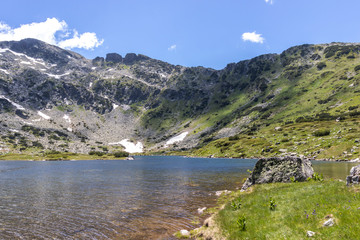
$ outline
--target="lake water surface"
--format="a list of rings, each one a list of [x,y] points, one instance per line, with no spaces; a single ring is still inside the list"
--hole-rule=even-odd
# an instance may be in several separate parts
[[[178,230],[195,228],[199,226],[197,208],[213,206],[216,202],[215,192],[221,190],[234,190],[241,186],[242,181],[248,174],[246,169],[252,169],[257,160],[241,159],[218,159],[145,156],[137,157],[135,161],[111,160],[48,162],[12,161],[0,161],[0,239],[172,239],[171,235]],[[324,173],[324,177],[340,178],[344,179],[349,172],[350,168],[357,164],[320,162],[314,164],[315,171]]]

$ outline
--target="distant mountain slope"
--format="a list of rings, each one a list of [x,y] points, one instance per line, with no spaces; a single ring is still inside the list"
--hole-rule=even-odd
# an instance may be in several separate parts
[[[0,127],[2,151],[31,154],[53,150],[86,153],[93,151],[114,152],[130,144],[136,152],[142,144],[146,151],[190,150],[194,155],[239,156],[246,157],[294,152],[298,154],[307,152],[309,156],[341,158],[358,156],[356,151],[346,145],[351,141],[355,141],[350,132],[341,131],[343,135],[334,135],[334,129],[342,128],[345,123],[356,131],[359,101],[360,45],[339,43],[295,46],[279,54],[267,54],[248,60],[230,64],[222,70],[194,67],[175,66],[143,55],[129,54],[123,57],[115,53],[89,60],[76,53],[58,48],[34,39],[27,39],[17,42],[0,42]],[[324,129],[332,132],[320,140],[311,132]],[[347,143],[341,153],[330,149],[341,140]],[[303,143],[305,139],[314,139],[317,144]],[[304,124],[309,124],[313,127],[302,129]],[[276,127],[288,131],[274,131]],[[315,148],[309,147],[321,144]]]

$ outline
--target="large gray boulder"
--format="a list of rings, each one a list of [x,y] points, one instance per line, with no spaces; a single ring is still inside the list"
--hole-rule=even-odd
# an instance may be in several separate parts
[[[359,184],[360,180],[360,165],[352,167],[350,171],[350,175],[348,177],[347,175],[346,182],[347,180],[347,185],[352,184],[352,183]]]
[[[245,190],[251,186],[255,184],[269,183],[280,182],[291,182],[290,178],[296,181],[304,181],[313,175],[314,172],[310,160],[304,158],[288,156],[286,157],[277,157],[265,158],[259,159],[254,168],[250,176],[243,185],[242,190]]]

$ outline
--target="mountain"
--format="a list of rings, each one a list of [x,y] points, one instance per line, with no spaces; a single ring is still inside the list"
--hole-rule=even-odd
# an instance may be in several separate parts
[[[184,151],[188,154],[243,157],[276,155],[294,153],[320,158],[354,158],[358,156],[357,141],[359,96],[360,44],[335,43],[316,45],[304,45],[293,47],[280,54],[267,54],[249,60],[228,64],[222,71],[208,68],[175,66],[140,54],[129,53],[124,57],[115,53],[89,60],[80,55],[34,39],[25,39],[20,41],[0,42],[0,115],[1,151],[5,153],[44,154],[50,151],[81,153],[127,151],[133,152],[142,150],[151,152]]]

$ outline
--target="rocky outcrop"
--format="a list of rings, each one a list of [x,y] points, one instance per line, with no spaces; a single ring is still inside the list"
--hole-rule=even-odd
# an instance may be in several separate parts
[[[312,176],[314,172],[310,160],[298,157],[276,157],[259,159],[254,168],[250,176],[243,185],[242,190],[245,190],[251,186],[255,184],[269,183],[280,182],[290,182],[291,180],[296,181],[304,181],[308,178]]]
[[[106,62],[121,63],[122,63],[123,59],[122,56],[116,53],[108,53],[106,56]]]
[[[359,184],[360,180],[360,165],[352,167],[350,171],[350,175],[346,178],[347,185],[354,184],[352,183],[357,184]]]

